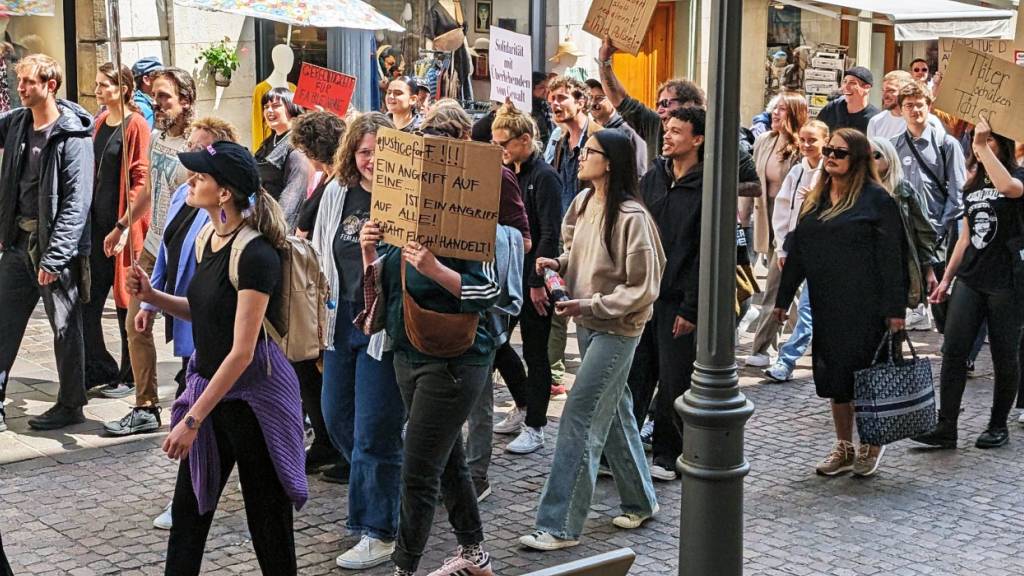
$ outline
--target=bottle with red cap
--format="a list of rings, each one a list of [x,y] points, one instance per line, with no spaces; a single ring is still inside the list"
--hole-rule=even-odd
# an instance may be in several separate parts
[[[544,272],[544,280],[545,286],[553,302],[560,302],[567,301],[571,299],[568,292],[567,286],[563,278],[554,270],[547,268]]]

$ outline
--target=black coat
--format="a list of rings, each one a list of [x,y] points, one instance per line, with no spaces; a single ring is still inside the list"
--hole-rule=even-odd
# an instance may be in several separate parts
[[[544,286],[543,276],[536,274],[534,263],[538,257],[555,258],[559,255],[559,246],[561,222],[561,194],[562,184],[559,176],[551,166],[546,163],[539,152],[534,152],[529,159],[521,164],[517,177],[527,214],[533,248],[525,256],[524,272],[523,276],[525,289]]]
[[[94,162],[92,139],[92,117],[78,104],[58,99],[59,118],[44,146],[40,160],[39,228],[40,268],[62,277],[62,283],[68,281],[63,276],[78,255],[88,255],[90,247],[90,234],[84,234],[93,196]],[[33,119],[31,111],[26,108],[18,108],[0,115],[0,138],[4,151],[3,160],[0,166],[0,251],[14,243],[18,233],[16,220],[19,181],[28,131],[32,129]]]
[[[818,395],[839,402],[850,402],[853,398],[854,372],[870,366],[875,351],[887,328],[887,318],[904,317],[907,291],[903,247],[904,233],[896,201],[879,185],[869,182],[851,208],[826,222],[819,217],[830,205],[827,196],[817,209],[801,218],[786,242],[788,256],[782,274],[776,304],[777,308],[788,309],[801,283],[807,280],[813,319],[813,373]]]
[[[675,180],[671,161],[663,157],[657,157],[640,182],[640,190],[645,204],[656,222],[667,261],[660,288],[659,300],[676,307],[676,314],[695,324],[697,323],[701,232],[701,211],[703,191],[703,165],[699,163],[679,180]]]

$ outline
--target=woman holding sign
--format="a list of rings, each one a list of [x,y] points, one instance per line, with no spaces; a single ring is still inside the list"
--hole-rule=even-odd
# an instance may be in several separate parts
[[[408,76],[402,76],[389,81],[386,89],[385,102],[388,117],[398,130],[411,133],[420,128],[422,118],[417,112],[415,106],[417,102],[416,95],[418,84],[414,79]]]
[[[492,574],[489,554],[482,550],[483,532],[476,494],[464,454],[461,429],[484,388],[488,386],[495,345],[484,315],[497,301],[500,294],[493,263],[434,256],[428,248],[412,240],[401,248],[386,246],[378,253],[378,244],[383,238],[380,226],[368,221],[361,233],[362,261],[380,289],[380,297],[365,304],[369,312],[382,308],[386,332],[393,342],[395,373],[408,416],[403,457],[401,508],[398,535],[393,556],[396,576],[414,575],[426,546],[439,497],[442,496],[459,543],[458,553],[434,574]]]
[[[563,254],[556,259],[537,257],[535,267],[539,275],[549,268],[564,276],[572,299],[555,303],[555,315],[575,318],[582,362],[561,419],[552,467],[538,507],[535,532],[520,538],[521,545],[540,550],[555,550],[577,545],[593,498],[600,458],[603,452],[612,471],[621,500],[622,514],[612,519],[615,527],[636,529],[659,510],[626,382],[635,349],[647,321],[651,318],[666,261],[654,220],[638,200],[636,166],[630,138],[617,130],[596,131],[580,151],[579,179],[591,182],[592,188],[581,192],[571,204],[562,224]]]
[[[354,326],[353,320],[364,307],[363,284],[363,260],[359,234],[369,217],[377,130],[394,126],[379,111],[361,115],[349,125],[337,151],[333,179],[325,190],[310,239],[317,251],[336,306],[328,311],[328,337],[323,366],[322,410],[328,432],[333,443],[350,463],[347,529],[361,535],[360,543],[336,558],[338,566],[349,569],[366,569],[386,562],[394,551],[398,525],[404,410],[393,367],[393,353],[382,351],[383,334],[368,336]]]

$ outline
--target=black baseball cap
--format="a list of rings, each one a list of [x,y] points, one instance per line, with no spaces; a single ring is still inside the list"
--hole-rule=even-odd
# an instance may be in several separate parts
[[[178,158],[184,167],[193,172],[208,174],[214,177],[218,183],[231,188],[247,195],[257,192],[260,187],[260,179],[256,161],[248,149],[236,143],[228,141],[220,141],[193,152],[183,152],[178,154]]]
[[[855,66],[845,71],[843,76],[853,76],[868,85],[873,85],[873,74],[868,68],[861,66]]]

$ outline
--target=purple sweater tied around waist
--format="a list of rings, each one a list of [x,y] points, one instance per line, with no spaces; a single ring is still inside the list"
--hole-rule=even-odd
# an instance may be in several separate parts
[[[257,342],[254,359],[223,399],[244,401],[251,407],[258,421],[279,480],[296,509],[301,509],[308,497],[308,486],[305,471],[304,430],[298,381],[294,370],[277,345],[263,336]],[[212,511],[216,506],[221,475],[219,454],[211,418],[206,420],[201,426],[188,455],[193,490],[197,499],[200,515]],[[187,369],[186,389],[174,403],[171,410],[171,429],[182,420],[210,383],[195,371],[195,359],[194,354]]]

